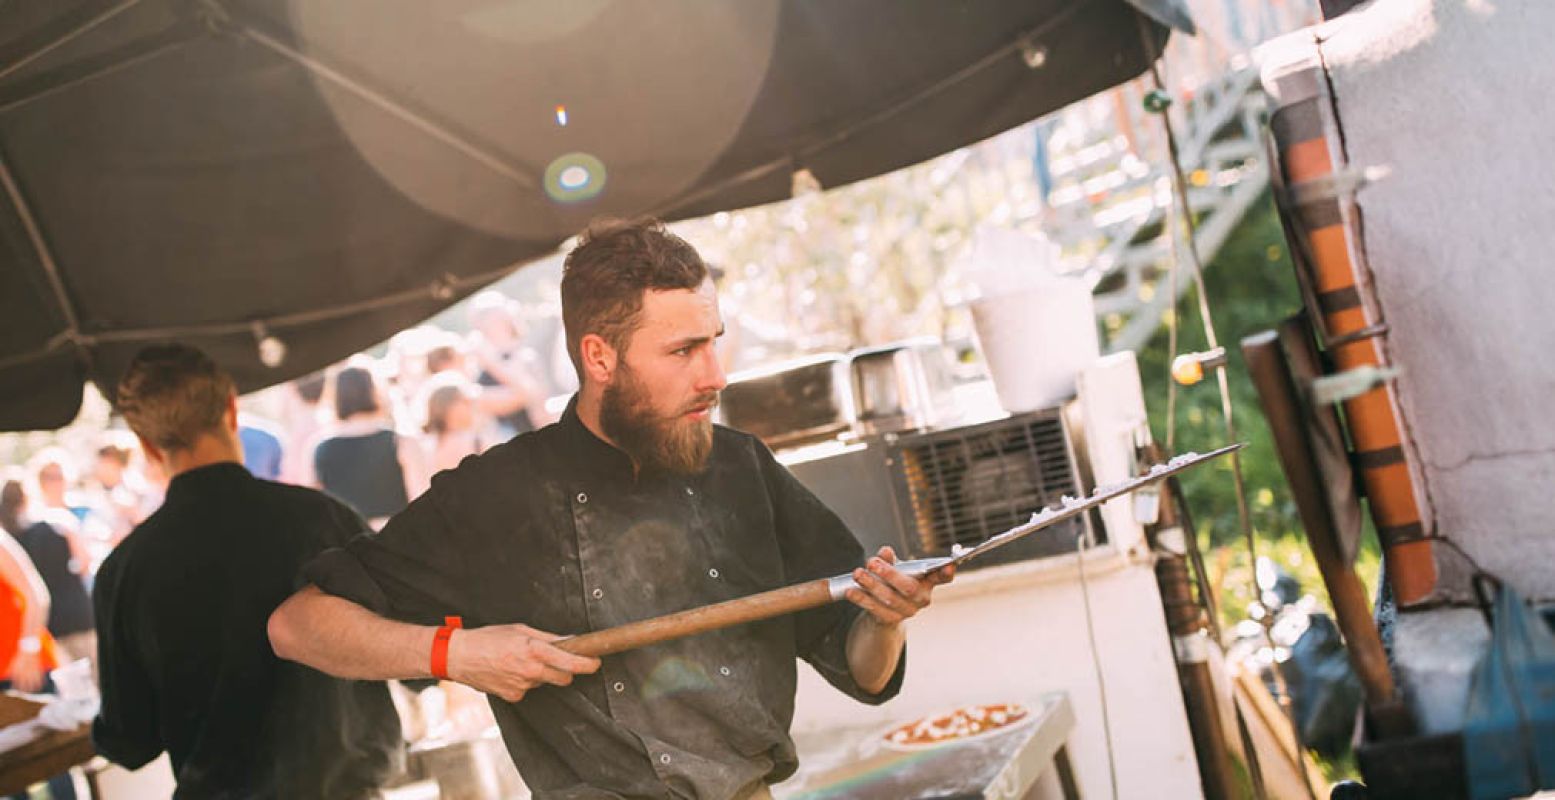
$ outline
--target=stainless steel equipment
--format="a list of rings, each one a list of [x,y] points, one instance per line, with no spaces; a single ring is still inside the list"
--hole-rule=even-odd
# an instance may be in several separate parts
[[[863,436],[927,429],[949,422],[957,415],[953,397],[951,368],[945,348],[938,339],[920,338],[850,353],[852,390],[857,413],[855,431]]]
[[[727,425],[753,434],[775,449],[828,440],[852,429],[854,414],[847,356],[836,353],[828,353],[734,375],[722,393],[719,410],[720,421]]]
[[[527,795],[524,785],[498,732],[494,728],[477,737],[450,741],[424,741],[412,746],[408,752],[406,777],[413,780],[436,780],[441,800],[497,800]]]
[[[809,458],[790,454],[784,459],[793,474],[843,519],[869,552],[890,544],[902,559],[948,556],[954,546],[971,546],[1022,523],[1047,506],[1084,493],[1068,421],[1059,409],[1048,409],[981,424],[934,431],[876,437]],[[972,568],[1074,552],[1077,533],[1089,529],[1098,544],[1107,537],[1087,514],[1061,522],[966,566]]]

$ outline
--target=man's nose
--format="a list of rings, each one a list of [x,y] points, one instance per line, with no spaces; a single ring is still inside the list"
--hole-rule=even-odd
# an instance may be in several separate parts
[[[703,351],[701,376],[697,386],[697,391],[701,393],[716,392],[722,391],[727,386],[727,379],[715,349],[707,346]]]

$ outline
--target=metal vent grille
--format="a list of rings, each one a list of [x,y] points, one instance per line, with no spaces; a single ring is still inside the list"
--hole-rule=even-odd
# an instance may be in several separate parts
[[[1041,413],[973,427],[938,432],[899,440],[896,459],[905,488],[910,522],[923,556],[947,553],[954,544],[969,545],[1025,522],[1033,513],[1067,495],[1080,495],[1064,427],[1057,413]],[[1067,531],[1054,540],[1059,546],[1043,550],[1073,550],[1074,525],[1057,525],[1058,531]]]

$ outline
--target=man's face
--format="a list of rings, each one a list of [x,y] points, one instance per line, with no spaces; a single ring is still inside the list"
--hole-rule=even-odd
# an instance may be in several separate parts
[[[726,382],[713,345],[723,328],[714,289],[709,281],[696,290],[646,291],[639,325],[618,361],[610,382],[604,388],[601,401],[600,423],[604,433],[639,464],[682,474],[695,474],[705,468],[712,441],[711,413]]]
[[[38,474],[38,485],[41,493],[46,501],[53,506],[63,504],[65,493],[65,480],[62,468],[55,464],[47,464],[41,468]]]
[[[122,477],[123,469],[117,460],[110,456],[99,456],[94,466],[94,476],[102,487],[109,489],[117,487]]]
[[[493,345],[499,347],[511,347],[522,339],[523,331],[520,321],[510,313],[500,308],[489,308],[482,311],[475,322],[476,329]]]
[[[468,398],[461,396],[448,407],[445,423],[448,431],[455,432],[462,432],[467,431],[475,427],[474,409],[471,402]]]

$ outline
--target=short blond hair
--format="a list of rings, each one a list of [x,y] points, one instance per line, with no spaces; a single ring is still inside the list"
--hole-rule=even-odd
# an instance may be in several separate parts
[[[201,435],[220,429],[230,399],[235,393],[235,382],[201,350],[180,344],[163,344],[144,348],[135,356],[118,385],[116,393],[117,408],[135,433],[158,448],[168,452],[191,449]]]

